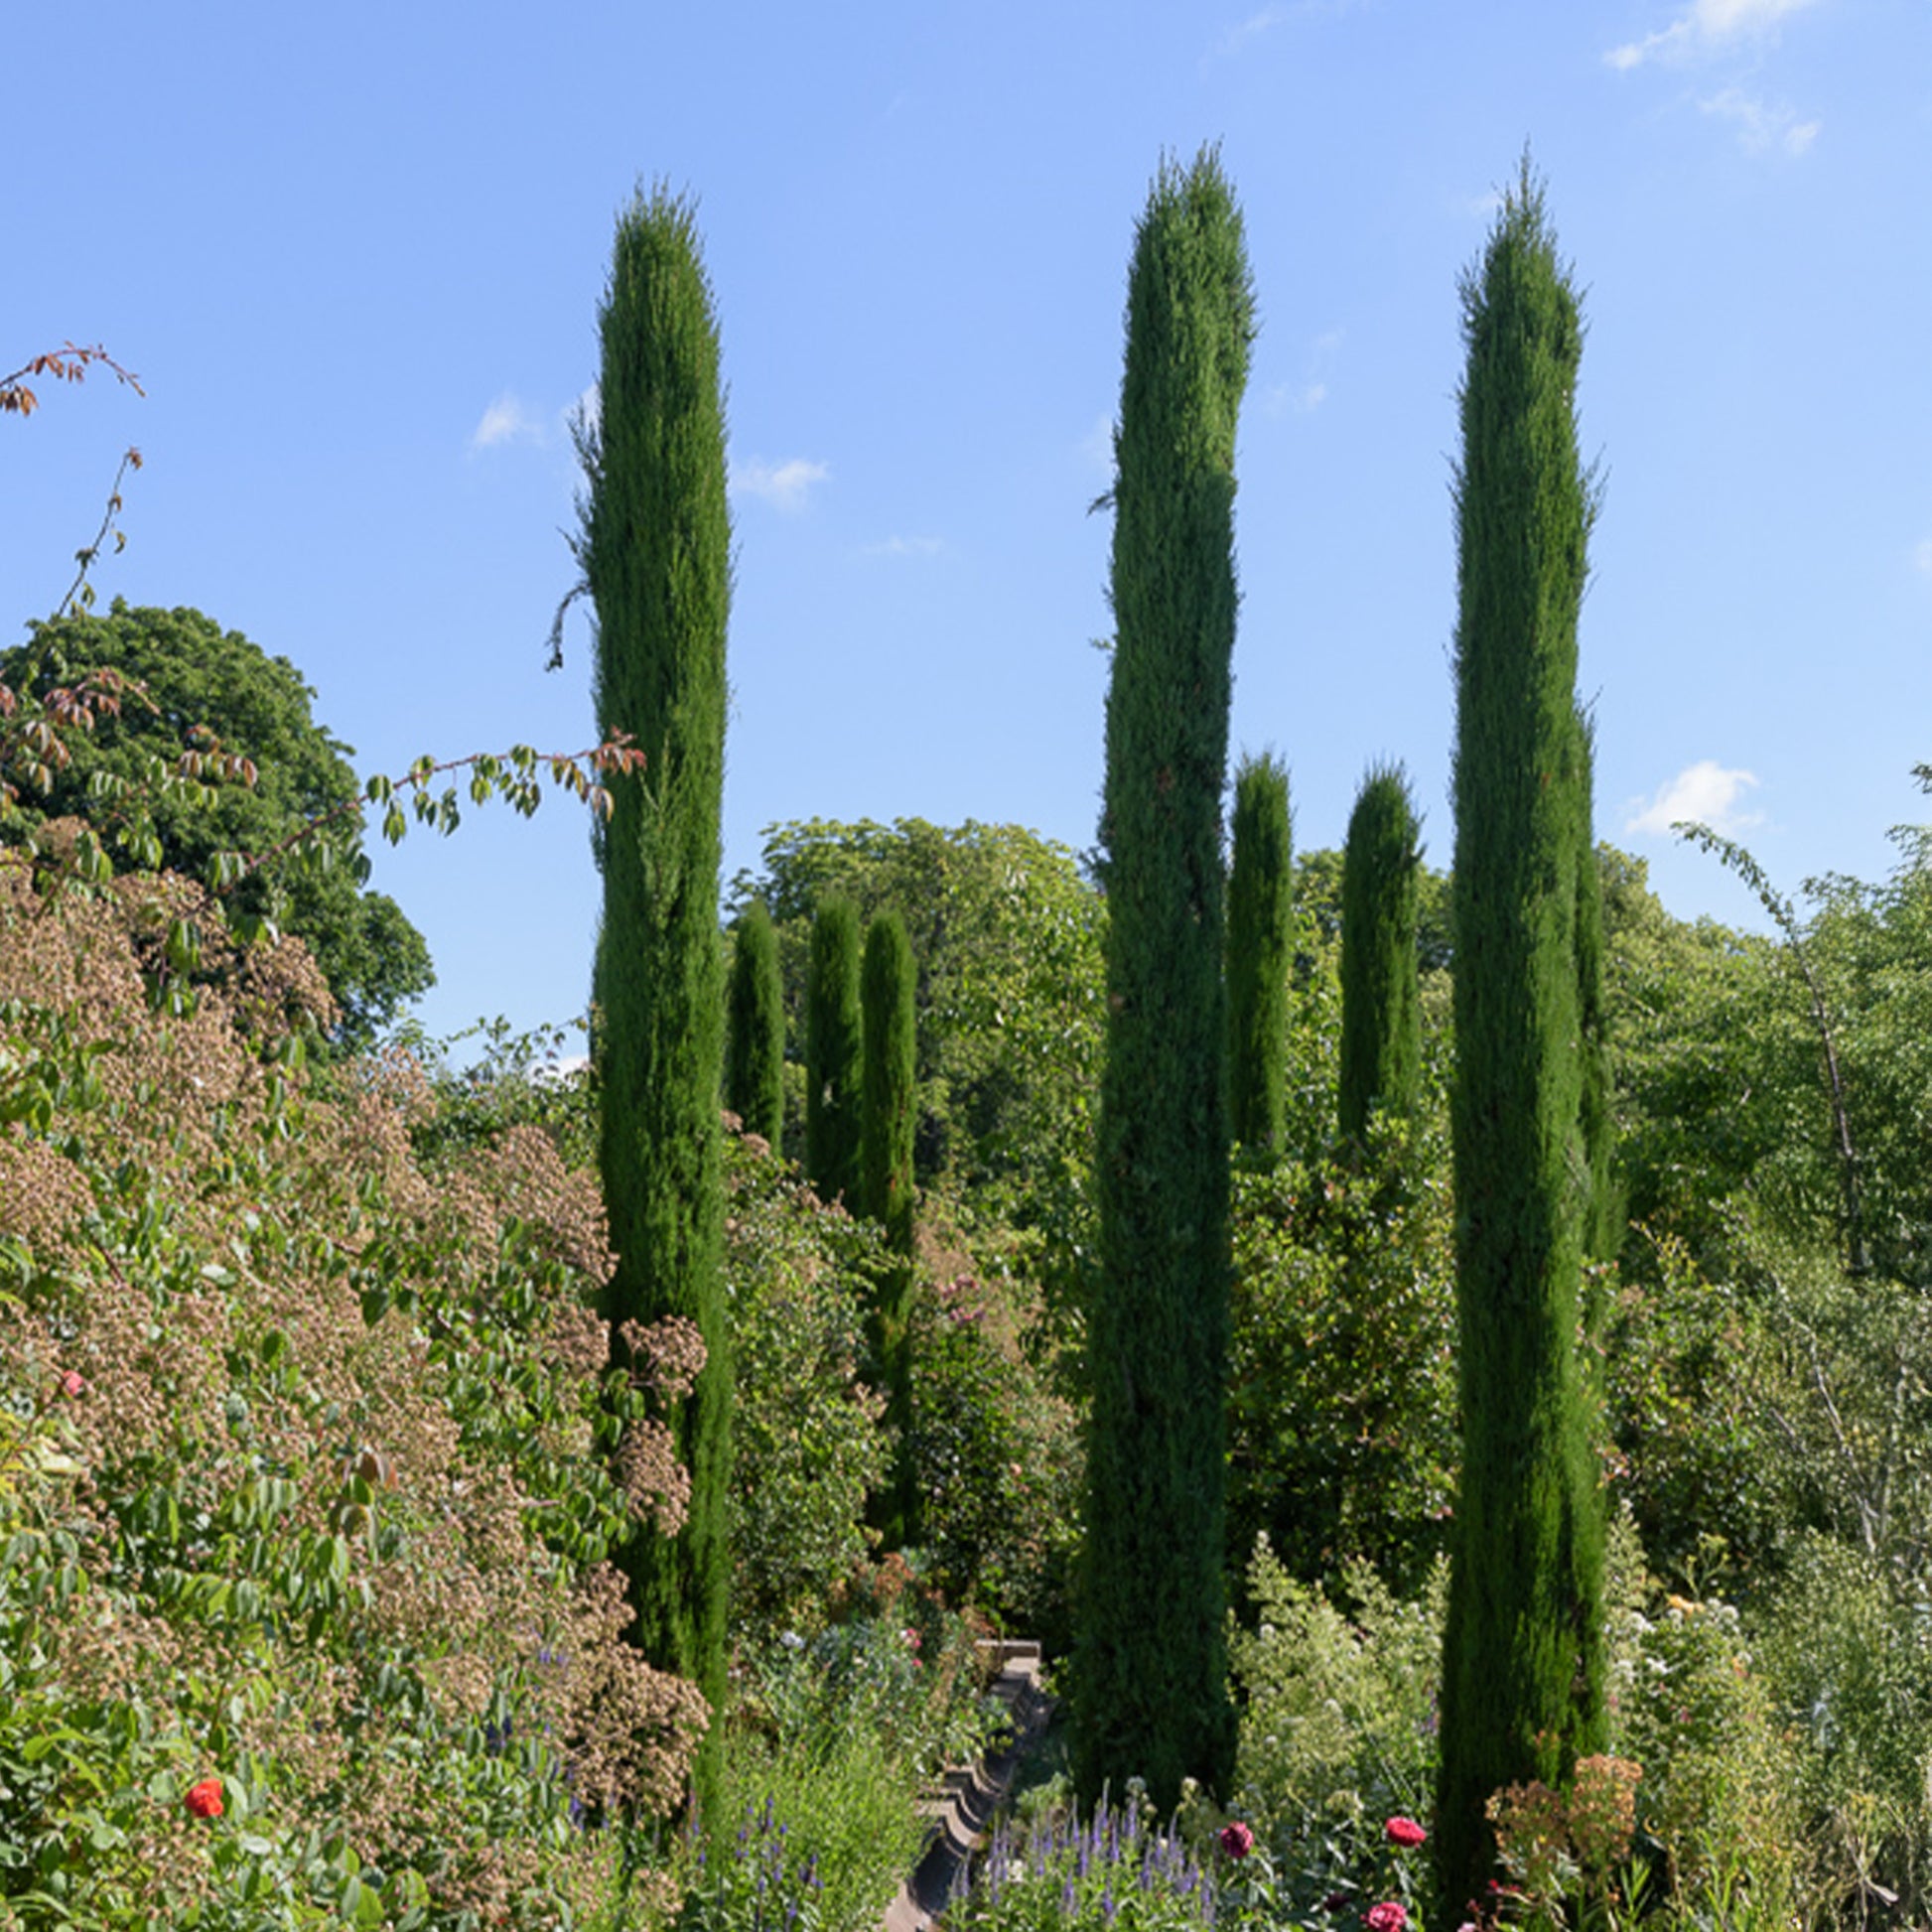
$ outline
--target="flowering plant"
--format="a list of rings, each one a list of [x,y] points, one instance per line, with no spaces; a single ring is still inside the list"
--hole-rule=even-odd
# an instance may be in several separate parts
[[[184,1799],[189,1811],[198,1818],[210,1819],[223,1815],[222,1788],[220,1779],[211,1777],[200,1781],[189,1789]]]
[[[1228,1824],[1217,1834],[1217,1841],[1223,1854],[1233,1860],[1245,1859],[1253,1850],[1255,1841],[1253,1831],[1244,1823],[1237,1821]]]
[[[1400,1902],[1390,1900],[1379,1903],[1370,1908],[1365,1915],[1365,1924],[1369,1932],[1406,1932],[1409,1917],[1405,1908]]]

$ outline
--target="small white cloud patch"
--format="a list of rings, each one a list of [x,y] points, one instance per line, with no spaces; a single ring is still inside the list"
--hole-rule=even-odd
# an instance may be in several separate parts
[[[471,450],[479,451],[521,440],[542,441],[542,425],[512,392],[503,391],[485,410],[470,439]]]
[[[788,514],[804,509],[811,488],[830,478],[829,465],[797,457],[775,465],[751,457],[742,463],[734,461],[730,467],[729,485],[732,494],[756,497]]]
[[[1651,61],[1678,62],[1708,57],[1744,40],[1769,36],[1783,18],[1816,4],[1818,0],[1694,0],[1690,8],[1667,27],[1638,41],[1610,49],[1603,58],[1608,66],[1625,71]]]
[[[1915,546],[1912,554],[1915,568],[1922,574],[1932,578],[1932,535],[1920,540]]]
[[[1632,801],[1623,829],[1626,834],[1668,835],[1675,824],[1689,820],[1705,824],[1729,837],[1762,822],[1762,814],[1739,810],[1743,794],[1760,783],[1756,775],[1746,769],[1722,767],[1715,759],[1704,759],[1691,764],[1661,786],[1648,803]]]
[[[1729,87],[1698,103],[1702,112],[1730,123],[1736,130],[1740,144],[1747,153],[1760,154],[1778,151],[1794,159],[1808,152],[1822,126],[1818,120],[1800,121],[1791,107],[1756,98],[1735,87]]]
[[[864,554],[871,556],[909,557],[927,557],[939,554],[944,548],[943,540],[932,536],[908,536],[895,535],[887,539],[864,546]]]

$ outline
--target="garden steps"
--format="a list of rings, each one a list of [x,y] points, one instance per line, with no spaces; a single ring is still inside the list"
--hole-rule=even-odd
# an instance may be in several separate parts
[[[981,1644],[997,1668],[990,1689],[1012,1715],[1013,1732],[1006,1741],[972,1765],[948,1768],[938,1789],[921,1803],[930,1820],[930,1835],[925,1855],[887,1912],[884,1932],[922,1932],[949,1901],[955,1878],[984,1840],[986,1828],[1020,1766],[1042,1736],[1054,1706],[1040,1686],[1041,1654],[1036,1641],[1006,1639]]]

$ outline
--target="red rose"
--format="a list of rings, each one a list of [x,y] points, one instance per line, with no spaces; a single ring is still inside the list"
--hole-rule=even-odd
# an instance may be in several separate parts
[[[1370,1908],[1365,1915],[1365,1923],[1369,1932],[1405,1932],[1408,1921],[1406,1910],[1401,1903],[1394,1901],[1385,1901]]]
[[[1392,1843],[1405,1848],[1412,1849],[1424,1843],[1427,1836],[1425,1829],[1413,1819],[1399,1815],[1388,1819],[1386,1826],[1386,1835]]]
[[[207,1778],[191,1787],[186,1795],[186,1805],[193,1815],[202,1818],[213,1818],[222,1815],[224,1809],[221,1796],[222,1788],[219,1778]]]
[[[1253,1850],[1254,1836],[1247,1824],[1236,1821],[1225,1826],[1218,1835],[1218,1843],[1223,1853],[1232,1860],[1244,1859]]]

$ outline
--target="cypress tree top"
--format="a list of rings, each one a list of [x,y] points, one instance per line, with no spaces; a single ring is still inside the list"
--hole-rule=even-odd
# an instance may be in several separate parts
[[[1420,1090],[1422,1041],[1417,935],[1421,853],[1416,816],[1401,766],[1371,769],[1357,798],[1347,830],[1342,886],[1341,961],[1342,1031],[1338,1084],[1340,1134],[1360,1144],[1373,1111],[1410,1115]]]

